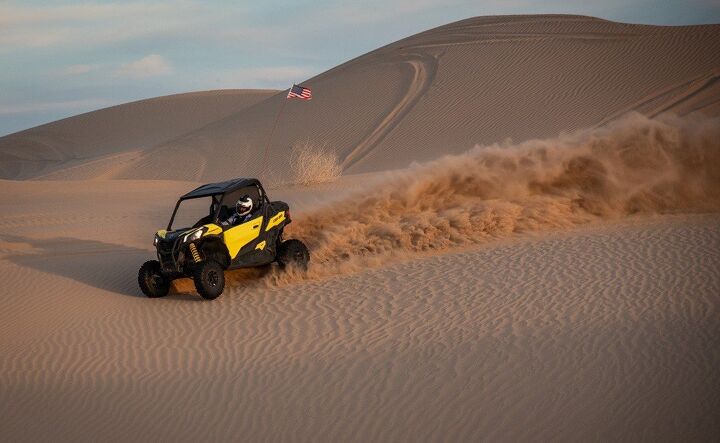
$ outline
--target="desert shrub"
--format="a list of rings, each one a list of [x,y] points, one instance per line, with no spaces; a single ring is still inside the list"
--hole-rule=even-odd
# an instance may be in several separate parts
[[[319,145],[305,140],[304,142],[296,143],[292,148],[290,155],[290,167],[293,183],[307,185],[311,184],[331,182],[336,180],[342,173],[342,168],[337,154],[327,147],[327,142]]]

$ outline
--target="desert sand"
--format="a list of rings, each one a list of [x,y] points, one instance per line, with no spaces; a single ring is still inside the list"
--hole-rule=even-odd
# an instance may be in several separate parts
[[[278,91],[254,90],[222,90],[179,94],[138,101],[83,114],[43,125],[0,138],[0,173],[3,178],[52,178],[54,170],[61,170],[74,179],[98,178],[112,172],[110,165],[125,165],[130,164],[147,149],[223,118],[274,95]],[[82,165],[79,169],[72,167]]]
[[[387,45],[303,82],[314,89],[312,102],[289,101],[263,169],[263,145],[285,92],[241,90],[184,94],[122,105],[55,122],[0,138],[0,399],[0,436],[11,441],[228,441],[597,441],[712,441],[720,438],[720,151],[720,26],[660,27],[622,24],[580,16],[478,17],[444,26]],[[168,298],[145,299],[136,284],[139,265],[154,257],[152,234],[165,226],[178,196],[203,182],[259,175],[272,197],[290,203],[294,219],[287,232],[307,242],[313,258],[308,272],[232,271],[224,295],[211,303],[197,296],[190,280],[178,280]],[[325,183],[300,185],[289,155],[296,144],[323,147],[337,158],[343,175]]]

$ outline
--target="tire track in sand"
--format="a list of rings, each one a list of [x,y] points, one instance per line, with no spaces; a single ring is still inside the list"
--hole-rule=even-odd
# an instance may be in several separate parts
[[[436,57],[423,53],[411,53],[403,56],[402,62],[411,69],[411,79],[405,94],[383,119],[345,158],[341,164],[344,171],[358,162],[373,150],[403,119],[417,103],[422,96],[428,91],[435,77],[438,61]],[[397,59],[387,61],[396,64]]]
[[[697,97],[704,92],[715,86],[720,79],[720,69],[715,69],[711,71],[690,79],[686,79],[659,90],[607,116],[593,127],[595,128],[604,126],[613,121],[617,120],[623,116],[631,112],[640,112],[651,118],[654,118],[665,112],[671,112],[680,105],[687,103]],[[702,109],[703,107],[711,105],[715,101],[710,101],[709,103],[699,104],[694,111]]]

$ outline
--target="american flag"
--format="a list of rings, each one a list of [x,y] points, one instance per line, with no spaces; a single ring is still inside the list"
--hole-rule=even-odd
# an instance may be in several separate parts
[[[293,85],[288,94],[286,99],[296,98],[304,100],[312,100],[312,91],[308,88],[297,85]]]

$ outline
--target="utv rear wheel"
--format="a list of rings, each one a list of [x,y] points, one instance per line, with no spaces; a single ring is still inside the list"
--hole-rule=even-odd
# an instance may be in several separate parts
[[[290,265],[294,265],[306,271],[310,258],[308,249],[302,241],[294,239],[290,239],[281,243],[278,248],[277,256],[277,260],[280,266],[283,268]]]
[[[144,263],[141,267],[138,274],[138,282],[141,290],[147,297],[152,298],[164,297],[168,294],[171,280],[162,274],[160,263],[156,260],[152,260]]]
[[[223,292],[225,280],[224,277],[224,270],[217,262],[210,260],[199,263],[194,269],[193,278],[197,292],[205,299],[212,300],[216,298]]]

